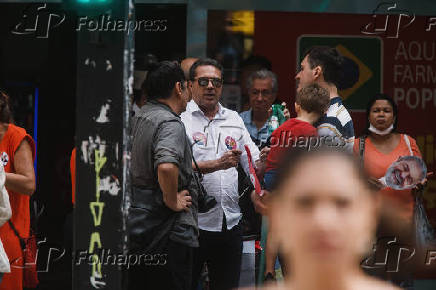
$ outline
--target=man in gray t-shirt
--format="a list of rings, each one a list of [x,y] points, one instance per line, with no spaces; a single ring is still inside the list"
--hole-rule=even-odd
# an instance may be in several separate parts
[[[185,109],[190,98],[186,88],[186,81],[179,64],[172,62],[161,62],[158,67],[148,73],[145,87],[150,100],[132,120],[132,144],[131,161],[132,197],[127,220],[131,254],[144,255],[142,263],[129,269],[129,289],[190,289],[193,253],[193,249],[198,246],[197,198],[198,192],[193,175],[191,146],[185,132],[185,128],[179,116]]]

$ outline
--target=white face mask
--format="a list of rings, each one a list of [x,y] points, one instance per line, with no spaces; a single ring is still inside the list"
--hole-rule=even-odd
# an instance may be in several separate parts
[[[390,133],[393,129],[393,124],[389,127],[383,130],[379,130],[376,128],[371,124],[370,123],[370,127],[367,129],[371,132],[379,135],[386,135]]]

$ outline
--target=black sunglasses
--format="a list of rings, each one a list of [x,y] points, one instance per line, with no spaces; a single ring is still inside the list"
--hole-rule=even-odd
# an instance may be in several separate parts
[[[196,78],[196,79],[199,85],[200,86],[204,87],[208,86],[210,80],[212,83],[212,84],[215,88],[219,88],[221,87],[223,83],[222,79],[218,78],[210,78],[204,77],[203,77]]]

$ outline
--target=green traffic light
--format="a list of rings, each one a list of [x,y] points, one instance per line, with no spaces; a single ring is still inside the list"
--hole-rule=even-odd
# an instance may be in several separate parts
[[[110,2],[110,0],[75,0],[79,3],[84,4],[97,4],[106,3]]]

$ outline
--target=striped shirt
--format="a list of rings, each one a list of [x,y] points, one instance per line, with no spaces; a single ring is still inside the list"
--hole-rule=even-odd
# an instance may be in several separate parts
[[[331,99],[330,102],[330,106],[324,116],[322,116],[314,126],[317,127],[317,131],[319,136],[326,136],[333,137],[333,143],[339,147],[343,147],[344,151],[351,153],[353,152],[354,138],[354,130],[353,123],[351,117],[349,113],[343,104],[341,99],[339,96]]]

